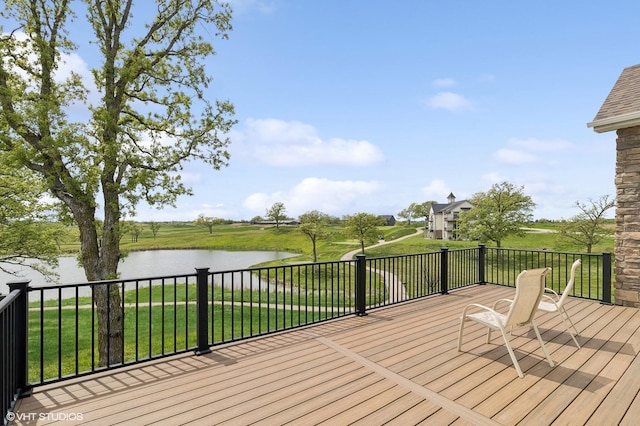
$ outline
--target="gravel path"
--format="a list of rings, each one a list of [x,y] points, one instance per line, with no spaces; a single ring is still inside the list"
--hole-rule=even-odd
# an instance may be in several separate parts
[[[402,301],[407,299],[406,289],[403,283],[393,274],[387,271],[367,268],[382,276],[389,295],[388,302],[392,303]],[[415,233],[391,240],[383,240],[374,245],[364,248],[368,249],[387,244],[391,244],[404,239],[420,234],[425,231],[421,228],[417,228]],[[341,260],[345,261],[348,260],[352,260],[356,254],[361,253],[361,249],[358,249],[351,251],[342,256]]]

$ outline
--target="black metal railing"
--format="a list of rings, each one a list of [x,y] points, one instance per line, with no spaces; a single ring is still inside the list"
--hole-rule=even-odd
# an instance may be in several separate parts
[[[368,310],[423,297],[444,294],[470,285],[490,283],[513,286],[517,275],[522,269],[549,266],[553,268],[547,279],[547,286],[561,292],[568,279],[571,263],[579,258],[582,262],[572,295],[611,303],[611,254],[585,254],[479,247],[468,249],[446,249],[428,253],[374,258],[358,255],[355,260],[288,265],[213,272],[206,268],[182,275],[39,287],[30,287],[24,282],[20,291],[15,290],[1,303],[2,347],[2,409],[5,414],[10,407],[9,396],[31,387],[184,352],[207,353],[216,345],[276,332],[352,314],[366,315]],[[120,312],[106,312],[107,320],[119,318],[115,329],[108,330],[117,338],[107,341],[108,358],[100,358],[98,331],[100,318],[94,288],[107,285],[107,306],[120,306]],[[25,353],[12,349],[22,340]],[[24,371],[23,377],[12,375],[14,371]]]
[[[571,295],[575,297],[600,301],[606,303],[612,303],[612,257],[610,253],[593,254],[589,253],[554,252],[541,250],[502,249],[480,246],[480,250],[486,254],[480,258],[485,260],[483,265],[484,273],[482,282],[511,286],[515,286],[515,277],[524,269],[547,267],[553,268],[546,278],[546,286],[561,293],[569,279],[572,263],[580,258],[581,265],[577,272]]]
[[[27,352],[26,338],[27,334],[27,295],[26,288],[28,281],[23,282],[9,282],[10,293],[0,301],[0,407],[4,424],[8,421],[7,414],[12,411],[16,401],[20,396],[28,394],[28,388],[26,372]]]
[[[29,288],[29,381],[32,386],[84,375],[110,368],[133,364],[165,356],[194,350],[197,346],[196,338],[197,318],[196,308],[197,298],[196,290],[197,274],[180,275],[122,280],[112,280],[88,283],[34,287]],[[109,334],[118,335],[121,342],[112,345],[112,339],[106,339],[106,351],[112,355],[101,363],[100,358],[98,330],[100,320],[95,288],[99,286],[108,286],[106,306],[120,306],[121,312],[106,312],[106,324],[111,328],[115,322],[111,321],[119,316],[123,320],[117,323],[120,330],[108,329]],[[114,305],[115,299],[120,300]]]

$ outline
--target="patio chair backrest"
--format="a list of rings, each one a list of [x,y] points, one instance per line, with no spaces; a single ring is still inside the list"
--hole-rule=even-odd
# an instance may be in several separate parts
[[[546,275],[552,268],[540,268],[538,269],[524,270],[518,276],[516,280],[516,294],[506,319],[505,326],[529,324],[534,316],[540,301],[544,292]]]
[[[560,298],[557,303],[558,306],[562,306],[571,291],[575,281],[575,276],[577,267],[581,265],[581,260],[577,259],[573,264],[571,269],[570,278]]]

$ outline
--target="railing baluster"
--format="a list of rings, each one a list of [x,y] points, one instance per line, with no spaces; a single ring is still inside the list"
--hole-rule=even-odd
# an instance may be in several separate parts
[[[79,371],[79,312],[79,287],[75,287],[75,375],[78,375]]]
[[[136,279],[135,284],[135,360],[138,361],[139,359],[139,283]]]
[[[57,361],[58,374],[58,378],[62,378],[62,333],[63,329],[62,318],[62,288],[58,288],[58,318],[57,337],[58,363]]]

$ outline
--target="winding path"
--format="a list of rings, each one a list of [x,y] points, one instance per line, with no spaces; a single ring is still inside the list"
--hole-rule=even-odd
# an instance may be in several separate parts
[[[403,283],[399,280],[397,276],[388,271],[369,268],[367,268],[382,276],[389,295],[388,301],[391,303],[402,301],[407,299],[406,289]],[[381,241],[374,245],[364,248],[369,249],[387,244],[391,244],[404,239],[420,234],[425,231],[421,228],[416,228],[416,232],[399,238],[388,241],[387,240]],[[361,253],[361,249],[357,249],[349,252],[342,256],[341,260],[345,261],[352,260],[356,254]]]

